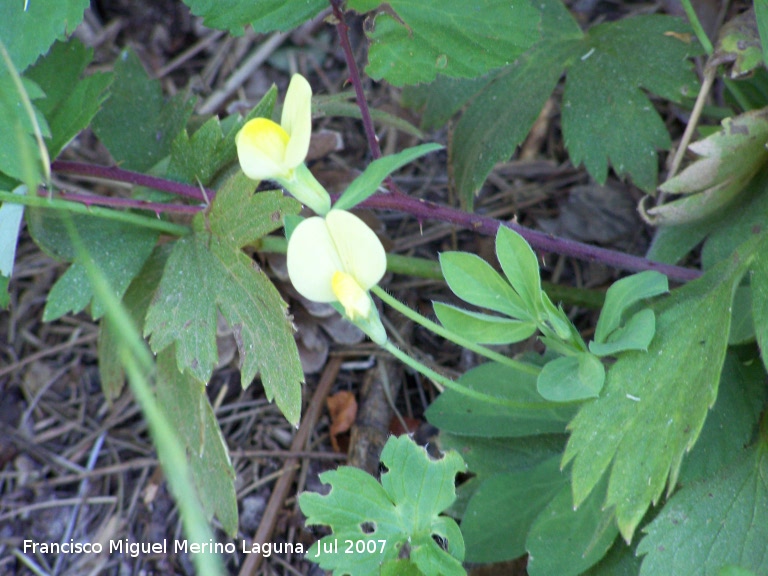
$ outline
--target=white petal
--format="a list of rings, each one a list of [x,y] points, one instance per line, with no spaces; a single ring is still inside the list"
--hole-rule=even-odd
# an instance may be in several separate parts
[[[310,142],[312,125],[311,108],[312,89],[304,77],[298,74],[293,74],[284,103],[281,119],[281,125],[289,135],[290,139],[285,154],[285,164],[292,169],[304,162],[308,152]]]
[[[332,209],[326,216],[327,226],[343,265],[343,270],[352,276],[364,290],[368,290],[380,281],[386,270],[386,254],[380,240],[366,223],[350,212]]]
[[[337,300],[332,288],[332,278],[335,272],[343,269],[326,224],[324,218],[315,216],[304,220],[296,228],[291,236],[287,251],[287,262],[288,274],[295,289],[304,297],[315,302],[333,302]]]

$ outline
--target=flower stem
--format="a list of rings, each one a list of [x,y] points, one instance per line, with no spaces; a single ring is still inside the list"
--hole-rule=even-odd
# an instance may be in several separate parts
[[[95,206],[90,207],[78,202],[72,202],[60,199],[28,195],[24,196],[0,191],[0,202],[23,204],[28,206],[57,209],[74,213],[94,216],[152,229],[175,236],[184,236],[190,233],[190,229],[185,226],[131,212],[121,211]]]
[[[436,334],[459,345],[491,360],[528,374],[538,375],[542,368],[528,363],[517,361],[492,350],[486,347],[468,340],[419,314],[390,295],[377,285],[370,290],[393,308],[405,316]]]
[[[482,402],[486,402],[494,405],[515,408],[529,409],[552,408],[552,403],[544,401],[540,402],[520,402],[488,394],[466,387],[435,371],[403,352],[388,340],[382,347],[402,362],[416,371],[438,384],[455,392]]]

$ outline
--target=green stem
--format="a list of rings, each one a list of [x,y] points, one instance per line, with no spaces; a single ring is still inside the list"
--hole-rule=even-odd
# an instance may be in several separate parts
[[[691,25],[699,41],[706,51],[707,55],[711,55],[713,52],[713,46],[711,42],[703,28],[690,0],[682,0],[682,4]]]
[[[78,202],[74,202],[53,198],[49,198],[31,195],[18,195],[8,192],[0,191],[0,202],[7,202],[36,207],[56,209],[80,214],[93,216],[131,224],[160,231],[175,236],[184,236],[190,233],[190,229],[185,226],[131,212],[119,211],[96,206],[87,206]]]
[[[480,355],[499,363],[528,374],[538,375],[541,370],[538,366],[514,360],[481,345],[470,341],[417,313],[397,300],[377,285],[370,290],[380,298],[380,299],[405,316],[438,335]]]
[[[546,401],[538,402],[519,402],[487,394],[468,388],[449,378],[436,372],[403,352],[388,340],[383,346],[383,348],[405,364],[421,374],[446,388],[455,392],[482,402],[514,408],[530,409],[551,408],[552,404]]]

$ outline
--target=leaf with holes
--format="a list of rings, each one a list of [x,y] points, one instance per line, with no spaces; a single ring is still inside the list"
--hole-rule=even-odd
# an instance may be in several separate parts
[[[455,501],[455,474],[465,471],[465,464],[457,452],[447,452],[440,461],[432,459],[425,450],[406,436],[390,437],[382,452],[381,461],[387,470],[381,477],[381,484],[363,471],[347,466],[320,474],[322,482],[331,485],[331,492],[326,496],[304,492],[298,499],[308,525],[328,525],[334,532],[311,546],[306,558],[318,563],[324,570],[337,570],[350,576],[366,576],[379,573],[383,564],[397,559],[407,543],[411,560],[424,574],[466,575],[461,563],[464,557],[464,542],[456,521],[440,514]]]

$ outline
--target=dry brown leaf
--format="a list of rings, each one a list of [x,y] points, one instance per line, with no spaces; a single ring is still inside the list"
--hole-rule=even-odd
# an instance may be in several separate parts
[[[326,401],[331,420],[330,431],[330,437],[332,446],[335,452],[341,452],[339,445],[337,436],[345,432],[349,431],[356,418],[358,406],[354,394],[347,391],[341,391],[328,397]]]

